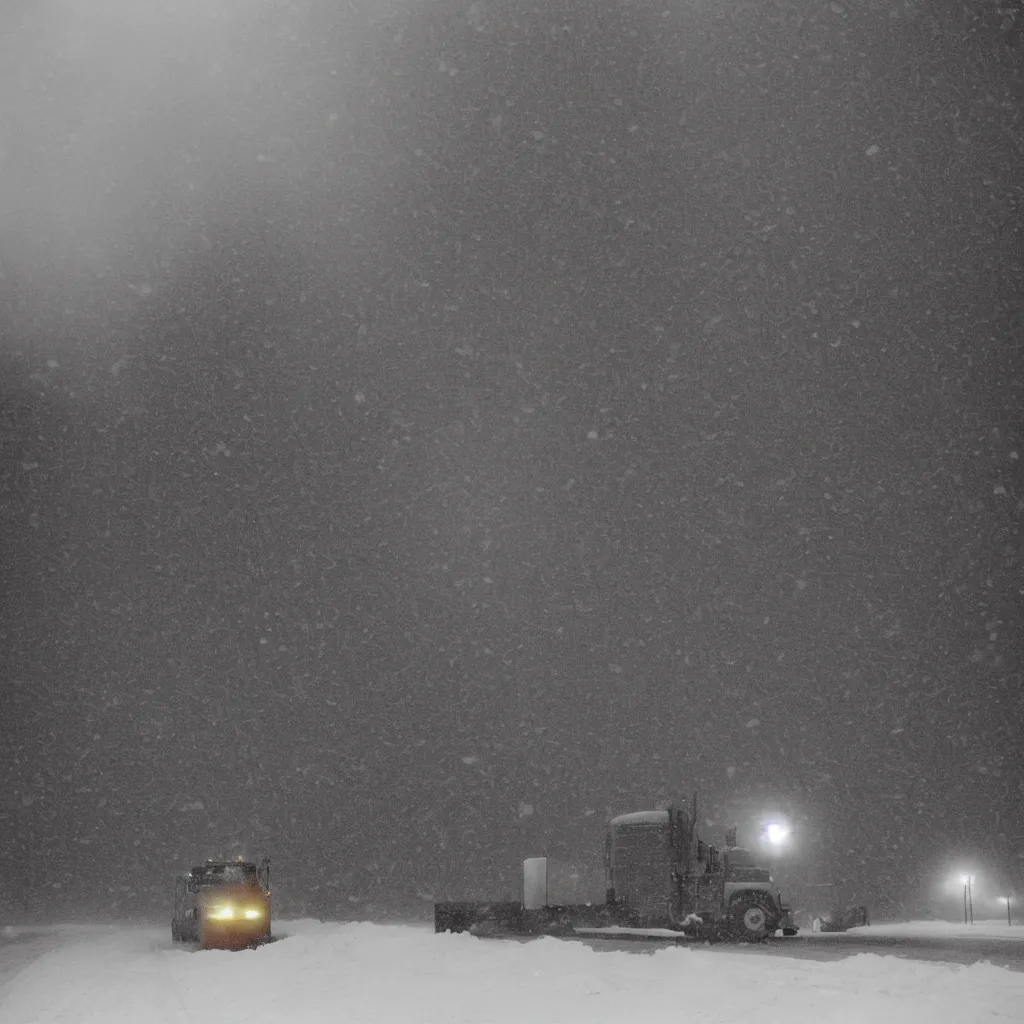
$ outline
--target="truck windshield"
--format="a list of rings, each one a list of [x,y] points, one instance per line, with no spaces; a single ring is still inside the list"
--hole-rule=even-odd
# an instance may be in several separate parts
[[[226,865],[208,865],[192,870],[192,878],[198,886],[241,885],[256,886],[258,882],[256,866],[247,864],[228,864]]]

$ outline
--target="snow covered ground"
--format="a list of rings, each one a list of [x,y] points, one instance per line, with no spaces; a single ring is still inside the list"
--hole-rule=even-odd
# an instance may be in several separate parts
[[[597,950],[548,938],[525,942],[483,940],[464,935],[437,935],[423,927],[305,922],[278,925],[282,940],[255,951],[199,953],[173,947],[163,931],[127,927],[59,928],[39,936],[8,929],[0,937],[11,948],[28,939],[43,943],[34,958],[0,977],[0,1020],[5,1024],[85,1024],[182,1024],[208,1020],[254,1024],[333,1022],[386,1024],[566,1024],[658,1020],[701,1021],[713,1024],[759,1019],[824,1024],[844,1022],[958,1024],[1020,1020],[1024,1014],[1024,974],[982,963],[966,966],[915,962],[877,954],[858,954],[835,962],[729,955],[674,946],[643,955]]]
[[[1024,941],[1024,922],[1015,923],[1010,927],[1005,919],[979,921],[966,925],[961,922],[929,921],[920,921],[901,923],[881,923],[860,928],[854,928],[843,934],[854,935],[867,935],[919,939],[966,938],[989,939],[993,938]]]

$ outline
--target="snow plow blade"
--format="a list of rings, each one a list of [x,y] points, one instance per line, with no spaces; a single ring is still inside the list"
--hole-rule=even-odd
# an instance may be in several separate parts
[[[851,928],[866,926],[870,923],[867,906],[854,906],[841,911],[835,911],[828,917],[821,921],[821,932],[844,932]]]

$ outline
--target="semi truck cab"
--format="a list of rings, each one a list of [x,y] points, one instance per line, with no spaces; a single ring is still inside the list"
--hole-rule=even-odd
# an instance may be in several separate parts
[[[630,925],[642,928],[671,928],[684,931],[728,933],[742,939],[763,939],[781,928],[785,934],[796,934],[796,928],[768,869],[758,864],[748,850],[735,846],[731,834],[726,841],[732,844],[722,851],[701,841],[695,828],[696,810],[671,809],[623,814],[610,821],[606,845],[607,899]]]

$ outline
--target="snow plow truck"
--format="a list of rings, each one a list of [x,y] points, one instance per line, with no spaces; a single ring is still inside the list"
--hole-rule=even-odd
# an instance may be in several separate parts
[[[736,846],[736,829],[728,831],[724,850],[705,843],[696,832],[696,797],[690,810],[675,808],[622,814],[609,822],[605,845],[606,896],[604,903],[550,904],[547,897],[546,860],[538,857],[524,862],[524,890],[521,902],[443,902],[434,904],[435,932],[468,932],[480,935],[565,935],[622,937],[623,933],[677,935],[710,940],[761,941],[780,932],[789,937],[799,930],[766,868],[758,864],[750,851]]]
[[[202,949],[251,947],[271,940],[271,922],[270,861],[268,857],[258,864],[241,860],[207,860],[176,879],[171,930],[173,942],[199,943]]]

